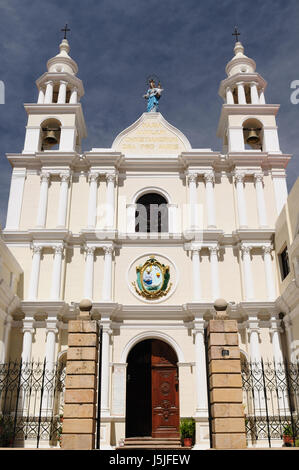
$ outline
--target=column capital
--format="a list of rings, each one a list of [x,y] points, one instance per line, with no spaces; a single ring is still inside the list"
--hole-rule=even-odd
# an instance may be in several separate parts
[[[114,246],[112,245],[104,245],[106,246],[102,246],[102,248],[106,256],[107,255],[112,254],[114,250]]]
[[[205,182],[206,183],[213,183],[214,185],[215,179],[215,175],[213,170],[208,170],[210,171],[205,172],[203,175]]]
[[[61,80],[63,79],[59,80],[59,83],[65,85],[66,85],[69,83],[65,80]]]
[[[250,253],[253,247],[250,245],[245,245],[241,244],[240,247],[240,252],[241,250],[243,257],[244,255],[245,254],[249,254],[250,256]]]
[[[269,328],[269,333],[272,341],[274,333],[279,333],[277,334],[283,333],[283,329],[281,325],[282,321],[283,320],[277,319],[273,319],[273,318],[268,322],[270,323]]]
[[[85,251],[87,255],[94,255],[94,253],[97,247],[94,245],[87,245],[84,247],[84,251]]]
[[[264,254],[269,254],[271,255],[273,249],[272,245],[268,244],[270,245],[264,245],[262,246],[263,254],[266,255]]]
[[[260,339],[261,329],[259,325],[259,321],[255,322],[248,320],[247,325],[247,331],[249,342],[251,337],[252,333],[257,333],[259,341],[260,343],[261,337]]]
[[[40,178],[41,182],[45,182],[49,183],[50,178],[51,176],[50,172],[42,171],[40,174]]]
[[[47,80],[44,84],[45,86],[49,85],[53,85],[54,81],[53,83],[53,80]]]
[[[99,172],[91,172],[90,174],[89,172],[88,178],[89,182],[97,182],[98,179],[100,174]]]
[[[46,320],[46,335],[48,332],[52,332],[56,335],[58,332],[59,331],[58,326],[58,320],[53,318],[49,318],[47,319]]]
[[[67,184],[70,180],[71,176],[69,172],[65,173],[65,172],[61,173],[60,174],[61,182],[67,182]]]
[[[263,183],[264,175],[263,173],[259,172],[255,172],[254,175],[254,179],[256,184],[258,182]]]
[[[190,182],[195,183],[197,181],[198,173],[196,172],[188,172],[190,171],[186,172],[186,178],[189,184]]]
[[[35,332],[34,323],[35,325],[35,320],[33,317],[27,318],[25,317],[23,320],[23,324],[22,331],[23,333],[28,332],[32,334],[36,333]]]
[[[41,254],[43,249],[43,246],[42,245],[34,244],[35,243],[31,244],[31,248],[33,252],[33,254]]]
[[[58,254],[62,254],[64,250],[64,243],[62,243],[58,245],[53,245],[52,248],[56,256],[57,253]]]
[[[117,177],[117,172],[115,171],[111,172],[109,172],[105,173],[105,175],[107,182],[115,182]]]
[[[245,176],[245,172],[238,172],[240,171],[233,173],[234,179],[235,184],[240,183],[244,183],[244,179],[246,175]]]
[[[254,81],[251,81],[250,84],[250,86],[258,86],[258,82]]]
[[[186,250],[190,250],[193,254],[193,252],[197,252],[199,254],[202,248],[203,248],[202,245],[196,244],[191,243],[187,248],[186,246]]]
[[[211,256],[213,254],[216,255],[214,254],[218,255],[218,254],[220,250],[220,249],[219,245],[210,245],[209,244],[208,249],[210,253]]]

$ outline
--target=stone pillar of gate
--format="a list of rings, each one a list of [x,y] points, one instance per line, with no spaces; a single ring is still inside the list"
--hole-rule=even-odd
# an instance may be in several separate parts
[[[68,344],[65,389],[65,400],[61,444],[62,449],[85,450],[95,449],[96,402],[98,349],[98,340],[99,335],[97,322],[90,319],[90,312],[92,305],[90,300],[85,299],[80,302],[80,314],[76,320],[69,321],[68,328]]]
[[[237,321],[228,319],[226,311],[227,303],[224,299],[219,299],[215,301],[214,307],[217,313],[215,319],[209,321],[208,330],[208,347],[210,402],[211,408],[212,438],[212,447],[218,449],[241,449],[246,448],[245,419],[244,417],[240,353],[238,342],[238,332]]]

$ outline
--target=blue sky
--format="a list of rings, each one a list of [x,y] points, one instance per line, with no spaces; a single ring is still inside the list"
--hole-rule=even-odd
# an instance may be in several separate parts
[[[237,0],[206,1],[198,0],[89,0],[82,1],[0,0],[0,78],[6,86],[5,104],[0,106],[0,223],[5,225],[11,168],[5,157],[6,153],[22,152],[27,118],[22,103],[37,102],[35,80],[45,72],[47,60],[58,53],[58,47],[63,35],[60,30],[67,22],[72,31],[68,34],[71,49],[70,54],[79,66],[78,76],[84,81],[85,93],[82,103],[87,126],[88,136],[83,145],[83,151],[96,147],[109,147],[117,134],[136,120],[145,110],[145,101],[142,96],[146,88],[146,77],[152,73],[159,76],[165,90],[160,102],[160,111],[170,123],[185,133],[193,147],[221,150],[221,143],[216,134],[222,101],[218,94],[219,82],[225,78],[225,65],[233,55],[234,39],[232,35],[235,24],[239,28],[246,55],[257,62],[257,71],[267,80],[266,102],[281,105],[277,121],[282,152],[294,154],[287,171],[289,190],[299,175],[299,106],[290,102],[290,82],[299,79],[299,0],[256,0],[252,2]]]

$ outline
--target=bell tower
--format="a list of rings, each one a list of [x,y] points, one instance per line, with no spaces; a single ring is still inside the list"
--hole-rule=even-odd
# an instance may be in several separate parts
[[[280,149],[276,123],[276,115],[279,109],[279,105],[273,104],[266,104],[264,92],[267,84],[265,80],[256,71],[256,65],[255,61],[244,54],[244,48],[241,42],[236,40],[234,51],[234,56],[228,63],[226,67],[227,78],[221,82],[219,90],[219,95],[223,98],[224,102],[219,123],[217,134],[223,141],[223,153],[234,152],[255,151],[274,153],[281,153]],[[240,34],[235,32],[236,37]]]
[[[82,82],[76,75],[78,71],[78,67],[76,63],[69,55],[70,47],[66,35],[67,30],[65,27],[65,35],[59,47],[59,53],[47,61],[47,71],[36,82],[38,90],[38,96],[37,103],[29,104],[25,104],[24,106],[28,116],[23,154],[30,154],[38,152],[81,152],[81,140],[86,137],[86,129],[80,99],[84,94],[84,90]]]

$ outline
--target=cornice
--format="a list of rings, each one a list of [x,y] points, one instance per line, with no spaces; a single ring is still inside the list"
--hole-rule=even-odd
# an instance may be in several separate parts
[[[253,72],[255,73],[241,73],[235,74],[221,81],[218,92],[219,95],[225,100],[226,96],[225,92],[227,87],[231,87],[236,85],[236,83],[241,81],[245,83],[257,82],[265,91],[267,84],[267,83],[263,77],[258,73]],[[234,60],[234,66],[236,63],[234,58]]]

